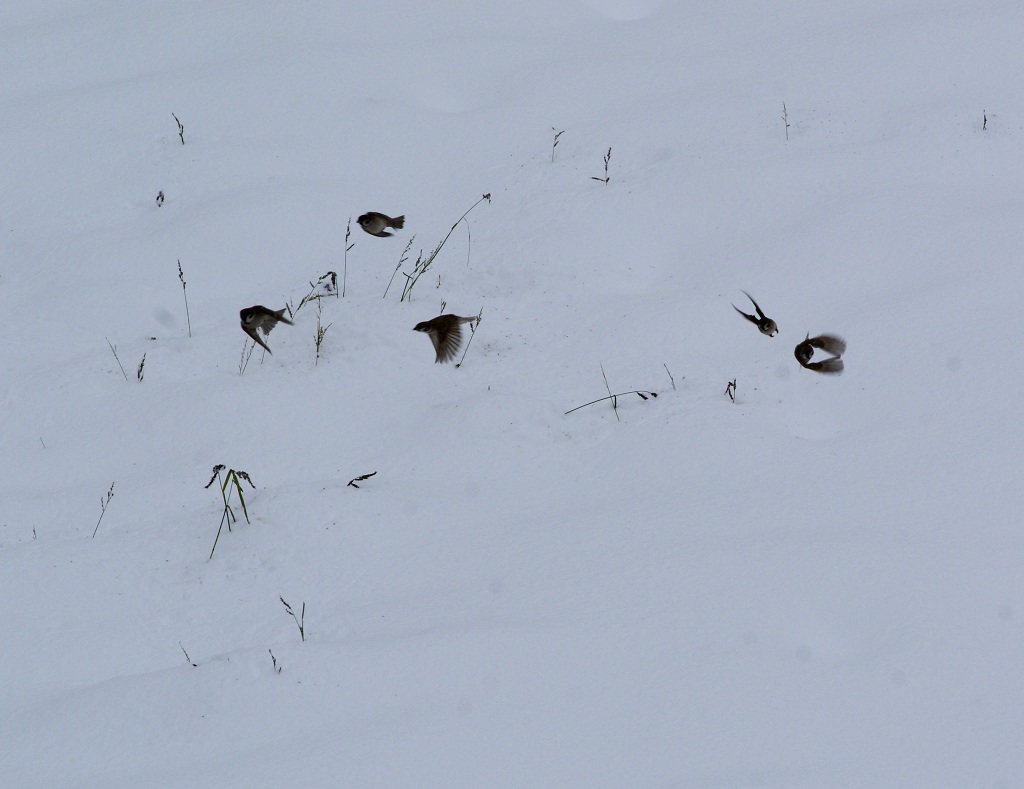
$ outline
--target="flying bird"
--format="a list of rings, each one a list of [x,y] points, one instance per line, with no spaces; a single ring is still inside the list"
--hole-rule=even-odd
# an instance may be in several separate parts
[[[285,309],[275,311],[259,305],[240,310],[241,327],[244,332],[268,352],[272,353],[264,341],[260,338],[258,330],[262,330],[263,336],[268,336],[278,322],[293,325],[292,321],[284,317]]]
[[[757,303],[750,294],[745,291],[740,291],[745,293],[752,303],[756,312],[756,316],[744,312],[734,305],[734,309],[742,316],[756,325],[761,333],[771,337],[778,333],[778,328],[776,322],[764,315]]]
[[[844,369],[844,363],[840,357],[846,350],[845,340],[837,335],[825,334],[810,338],[808,334],[804,341],[798,344],[794,350],[794,354],[798,362],[805,368],[817,372],[827,374],[841,374]],[[833,356],[814,362],[810,361],[814,353],[815,347]]]
[[[429,337],[436,352],[435,363],[444,363],[452,360],[461,346],[462,336],[461,324],[480,320],[478,316],[462,317],[452,314],[446,314],[418,324],[414,327],[415,331],[426,333]]]
[[[405,217],[403,216],[392,218],[384,214],[376,212],[369,212],[358,217],[357,222],[364,231],[372,235],[380,237],[389,237],[394,234],[386,232],[386,228],[402,229],[404,226]]]

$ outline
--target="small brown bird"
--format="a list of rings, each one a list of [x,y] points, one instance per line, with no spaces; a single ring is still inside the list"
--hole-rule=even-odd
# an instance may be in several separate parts
[[[778,333],[778,328],[775,321],[765,316],[756,302],[750,294],[745,291],[740,291],[745,293],[753,304],[756,312],[756,316],[745,313],[734,305],[734,309],[740,314],[748,320],[756,324],[761,333],[771,337]]]
[[[811,338],[808,334],[806,339],[796,346],[794,354],[798,362],[805,368],[817,372],[827,374],[841,374],[844,369],[844,363],[840,357],[845,352],[846,344],[844,339],[836,335],[824,334]],[[815,347],[833,355],[831,357],[815,362],[810,361],[814,353]]]
[[[259,335],[257,330],[262,330],[263,336],[268,336],[278,322],[293,325],[292,321],[284,317],[285,309],[275,311],[259,305],[240,310],[241,329],[268,352],[272,353],[269,348]]]
[[[405,215],[394,218],[388,216],[377,212],[369,212],[360,216],[357,221],[361,228],[366,232],[372,235],[380,237],[389,237],[394,234],[385,232],[387,228],[402,229],[404,226]]]
[[[480,320],[478,316],[462,317],[452,314],[446,314],[418,324],[413,329],[428,334],[436,353],[435,363],[444,363],[452,360],[460,347],[462,338],[461,324]]]

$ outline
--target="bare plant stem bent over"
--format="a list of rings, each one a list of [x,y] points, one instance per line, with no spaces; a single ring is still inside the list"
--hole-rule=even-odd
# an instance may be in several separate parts
[[[625,392],[613,394],[609,385],[603,366],[601,365],[602,374],[608,395],[606,396],[573,408],[565,412],[566,415],[591,405],[608,400],[611,400],[617,421],[621,421],[617,411],[617,402],[619,397],[631,394],[635,394],[645,401],[650,398],[657,398],[657,393],[652,391],[642,390],[633,390]]]
[[[471,211],[484,200],[490,202],[491,196],[488,192],[472,205],[452,226],[441,242],[437,245],[425,260],[421,253],[416,262],[412,274],[404,274],[407,280],[401,296],[400,301],[411,301],[411,291],[420,278],[431,266],[442,248],[460,223],[464,222]],[[469,261],[467,256],[467,266]]]

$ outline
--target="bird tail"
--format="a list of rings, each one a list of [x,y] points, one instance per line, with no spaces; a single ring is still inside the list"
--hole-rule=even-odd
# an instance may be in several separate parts
[[[294,325],[292,321],[283,316],[287,308],[283,308],[275,313],[277,320],[288,325]]]
[[[405,219],[404,215],[391,219],[389,224],[396,229],[402,229],[404,226]]]

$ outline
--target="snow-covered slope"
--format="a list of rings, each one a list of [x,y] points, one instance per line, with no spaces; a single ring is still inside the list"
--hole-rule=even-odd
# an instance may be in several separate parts
[[[1024,373],[1014,339],[1021,298],[1024,102],[1020,94],[1022,7],[1009,2],[707,3],[607,0],[503,3],[55,2],[7,4],[0,12],[0,300],[8,327],[0,352],[0,666],[0,785],[7,787],[907,787],[1024,785],[1024,602],[1020,402]],[[323,342],[316,362],[317,303],[304,305],[241,370],[240,308],[296,306],[326,272],[337,272],[346,296],[320,300]],[[428,339],[411,328],[444,311],[483,317],[460,367],[436,365]],[[848,340],[843,376],[824,377],[798,367],[792,348],[809,333],[836,332]],[[215,463],[250,474],[245,517],[212,548],[223,507],[216,486],[204,489]],[[408,218],[392,239],[369,237],[354,221],[368,209]],[[405,303],[399,298],[418,253],[429,254],[468,210]],[[781,328],[768,339],[732,310],[749,308],[747,289]],[[607,394],[655,391],[564,412]]]

